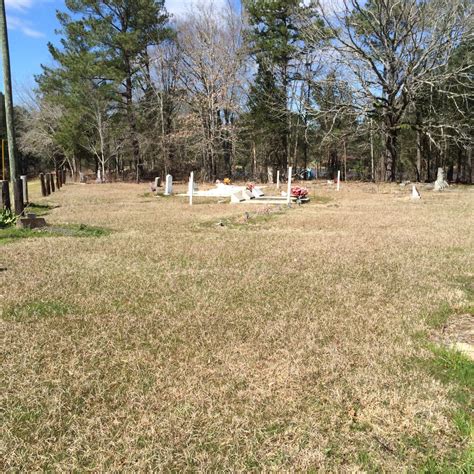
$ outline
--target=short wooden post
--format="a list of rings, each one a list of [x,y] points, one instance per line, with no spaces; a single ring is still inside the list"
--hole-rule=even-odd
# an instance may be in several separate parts
[[[43,197],[47,196],[47,191],[46,186],[45,177],[44,173],[40,173],[39,175],[41,187],[41,192]]]
[[[292,169],[291,165],[288,169],[288,178],[287,197],[287,204],[290,205],[291,201],[291,189],[292,173]]]
[[[9,181],[5,180],[1,180],[1,208],[4,209],[11,210],[11,203],[10,196]]]
[[[341,190],[340,189],[340,178],[341,174],[340,170],[338,170],[337,177],[337,191]]]
[[[63,185],[66,184],[67,175],[66,170],[67,169],[63,169],[61,170],[62,174],[62,181]]]
[[[55,186],[54,177],[53,173],[47,173],[49,174],[50,184],[51,192],[55,193]]]
[[[17,179],[13,181],[13,193],[15,213],[16,215],[20,215],[23,213],[24,209],[23,194],[22,185],[22,181],[19,177]]]
[[[50,195],[51,193],[51,178],[50,173],[46,173],[45,177],[46,189],[46,195]]]
[[[193,170],[190,174],[189,185],[189,191],[188,189],[189,195],[189,203],[192,207],[193,204],[193,200],[194,184],[194,174]]]
[[[277,176],[276,180],[277,184],[277,189],[280,189],[280,170],[277,170]]]
[[[61,188],[61,174],[58,168],[55,172],[56,182],[56,186],[58,190]]]
[[[22,181],[23,199],[23,201],[25,205],[29,202],[28,195],[28,188],[27,177],[26,175],[22,175],[20,178]]]

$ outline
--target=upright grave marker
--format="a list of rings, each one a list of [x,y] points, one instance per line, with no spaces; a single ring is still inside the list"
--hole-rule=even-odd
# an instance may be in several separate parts
[[[415,185],[412,186],[412,190],[411,199],[413,200],[417,200],[421,199],[421,196]]]
[[[277,189],[280,189],[280,170],[277,170],[277,179],[276,177],[277,183]]]
[[[445,179],[445,174],[443,168],[438,168],[437,178],[434,184],[434,190],[437,191],[441,191],[449,187],[449,185]]]
[[[21,175],[20,178],[22,182],[23,199],[23,203],[26,204],[29,202],[28,199],[28,193],[27,176],[25,175]]]
[[[341,190],[340,189],[340,178],[341,174],[340,170],[338,170],[337,177],[337,191]]]
[[[170,174],[166,175],[165,188],[165,190],[164,195],[168,195],[167,196],[172,194],[172,175],[168,175]]]

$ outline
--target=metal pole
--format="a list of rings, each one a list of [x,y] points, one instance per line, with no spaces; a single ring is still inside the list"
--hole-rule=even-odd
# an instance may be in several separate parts
[[[192,207],[193,203],[193,199],[194,183],[194,173],[193,170],[190,174],[189,185],[189,203]]]
[[[23,197],[21,194],[21,182],[18,178],[18,165],[16,157],[16,146],[14,124],[14,116],[11,77],[10,59],[9,54],[8,36],[5,6],[5,0],[0,0],[0,40],[2,51],[5,100],[6,123],[10,173],[10,180],[13,186],[15,207],[16,214],[21,214],[23,211]]]
[[[291,189],[292,173],[292,169],[291,165],[288,169],[288,178],[287,197],[287,204],[290,205],[291,201]]]

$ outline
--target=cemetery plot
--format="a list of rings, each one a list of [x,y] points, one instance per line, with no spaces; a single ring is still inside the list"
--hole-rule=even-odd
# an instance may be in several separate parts
[[[2,298],[3,376],[2,460],[6,470],[179,471],[249,471],[394,472],[469,471],[466,454],[469,448],[469,411],[472,404],[472,368],[462,354],[449,352],[452,342],[467,344],[472,301],[473,233],[470,219],[474,196],[470,189],[452,185],[447,193],[426,192],[421,185],[422,201],[411,202],[412,186],[342,183],[340,190],[319,183],[307,185],[313,200],[305,206],[244,207],[220,204],[215,199],[195,207],[179,198],[153,198],[144,207],[143,196],[150,184],[70,184],[67,191],[43,198],[30,186],[29,199],[39,205],[58,205],[46,218],[53,229],[63,229],[71,222],[83,222],[90,229],[111,229],[96,238],[75,238],[71,235],[16,239],[1,247]],[[431,325],[448,330],[450,338],[430,339]],[[176,194],[186,193],[188,184],[172,184]],[[456,327],[462,327],[463,338],[451,337]],[[34,234],[43,230],[12,229]]]

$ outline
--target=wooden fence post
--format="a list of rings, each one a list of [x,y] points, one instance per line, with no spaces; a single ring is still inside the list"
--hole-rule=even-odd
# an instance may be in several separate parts
[[[20,215],[23,213],[24,209],[23,194],[22,185],[22,181],[19,177],[12,183],[13,185],[13,193],[15,212],[16,215]]]
[[[46,195],[50,195],[51,193],[51,178],[50,173],[46,173],[45,177],[46,187]]]
[[[41,186],[41,192],[43,197],[47,196],[47,192],[45,180],[45,177],[44,173],[40,173],[39,175]]]
[[[53,192],[54,193],[56,189],[55,188],[54,176],[53,173],[47,173],[49,174],[50,184],[51,192]]]
[[[1,208],[11,210],[10,192],[9,189],[9,181],[5,180],[1,180]]]
[[[59,191],[61,187],[61,178],[59,169],[58,168],[55,172],[56,182],[56,186]]]

